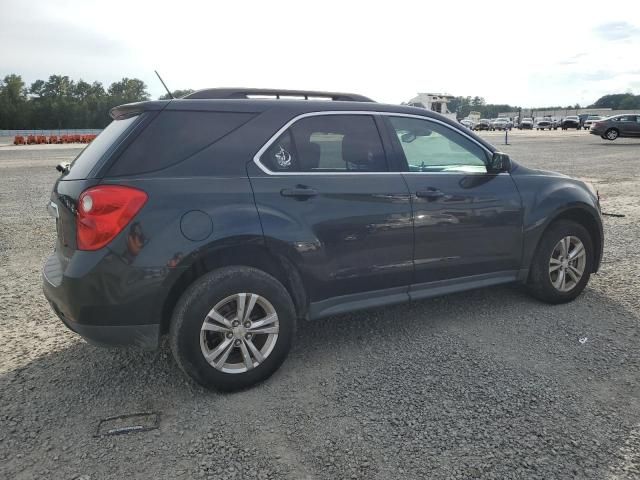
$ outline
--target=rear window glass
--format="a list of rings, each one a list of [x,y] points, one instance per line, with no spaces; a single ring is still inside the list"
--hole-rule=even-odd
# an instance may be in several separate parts
[[[133,116],[125,119],[112,121],[72,162],[69,173],[65,176],[65,180],[83,179],[87,177],[93,168],[111,146],[115,144],[119,138],[123,135],[134,122],[138,116]]]
[[[109,172],[109,176],[133,175],[162,169],[182,161],[215,142],[251,119],[256,114],[250,113],[179,111],[163,111],[155,118],[123,153]]]

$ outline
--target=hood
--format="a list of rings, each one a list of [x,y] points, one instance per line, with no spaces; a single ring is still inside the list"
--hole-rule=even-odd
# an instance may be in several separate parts
[[[512,174],[521,175],[531,175],[552,177],[561,178],[572,178],[569,176],[558,172],[536,169],[526,167],[515,162],[512,161],[513,165],[511,172]]]

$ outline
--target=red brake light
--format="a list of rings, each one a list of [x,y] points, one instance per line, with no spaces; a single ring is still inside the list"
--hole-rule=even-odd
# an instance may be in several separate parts
[[[146,202],[148,197],[146,193],[140,190],[130,187],[114,185],[102,185],[87,189],[79,197],[77,210],[76,227],[77,249],[82,250],[97,250],[103,247],[116,237],[140,210]]]

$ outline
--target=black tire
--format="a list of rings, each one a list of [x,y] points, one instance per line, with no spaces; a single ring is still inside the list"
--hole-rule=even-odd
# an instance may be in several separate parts
[[[612,141],[616,140],[618,138],[619,134],[618,130],[615,128],[610,128],[605,131],[603,138]]]
[[[265,272],[249,267],[235,266],[218,269],[206,274],[193,283],[180,298],[173,312],[170,331],[170,343],[173,354],[180,368],[198,383],[206,388],[224,391],[240,390],[265,380],[277,370],[285,359],[290,349],[294,336],[296,324],[295,308],[289,294],[282,284]],[[205,359],[200,342],[201,328],[208,313],[219,302],[235,294],[243,292],[256,294],[266,299],[274,308],[278,318],[279,330],[273,348],[263,362],[242,373],[225,373],[215,368]]]
[[[532,261],[527,286],[529,293],[540,300],[552,304],[559,304],[571,301],[581,294],[588,282],[593,268],[594,254],[593,241],[587,230],[581,225],[575,222],[567,220],[561,220],[554,223],[544,232]],[[584,272],[578,283],[570,291],[562,292],[553,286],[549,272],[549,263],[553,252],[559,241],[568,236],[573,236],[578,238],[584,246],[585,252],[585,265]]]

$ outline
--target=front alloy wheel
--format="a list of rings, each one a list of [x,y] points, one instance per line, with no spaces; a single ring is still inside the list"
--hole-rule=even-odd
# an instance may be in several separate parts
[[[549,227],[542,236],[531,263],[527,287],[530,293],[537,298],[543,301],[554,304],[564,303],[575,299],[585,288],[591,275],[595,255],[592,237],[583,225],[570,220],[558,220]]]
[[[572,236],[568,236],[561,239],[557,244],[552,252],[549,264],[549,276],[552,284],[559,292],[569,292],[578,285],[584,273],[586,265],[586,256],[585,247],[578,237]]]

